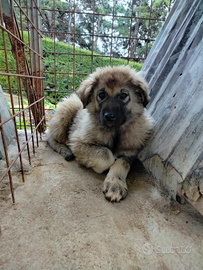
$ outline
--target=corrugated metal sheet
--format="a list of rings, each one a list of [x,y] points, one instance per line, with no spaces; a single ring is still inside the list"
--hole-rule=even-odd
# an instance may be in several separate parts
[[[139,158],[154,177],[155,181],[161,188],[166,193],[175,197],[177,192],[192,200],[200,201],[203,193],[203,0],[177,0],[172,9],[142,69],[143,74],[149,83],[151,91],[151,101],[148,109],[156,121],[156,128],[152,138],[140,154]]]

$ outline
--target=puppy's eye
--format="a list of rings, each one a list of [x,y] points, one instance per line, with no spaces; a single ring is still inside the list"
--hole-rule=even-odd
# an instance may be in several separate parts
[[[106,96],[105,92],[103,91],[98,94],[100,100],[103,100]]]
[[[123,92],[123,93],[120,94],[120,98],[121,100],[125,100],[128,96],[128,94]]]

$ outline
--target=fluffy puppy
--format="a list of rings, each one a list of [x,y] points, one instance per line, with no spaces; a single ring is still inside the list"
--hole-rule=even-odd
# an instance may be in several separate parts
[[[148,86],[145,80],[133,69],[128,66],[119,66],[99,68],[86,79],[81,84],[78,90],[68,98],[64,99],[58,106],[55,114],[50,123],[47,140],[52,149],[61,154],[66,160],[70,160],[75,157],[78,162],[88,168],[92,168],[95,172],[100,173],[109,169],[108,173],[103,184],[103,192],[107,200],[117,202],[126,197],[128,188],[127,189],[126,178],[135,157],[138,152],[143,146],[150,135],[154,126],[152,118],[147,113],[145,107],[149,101]]]

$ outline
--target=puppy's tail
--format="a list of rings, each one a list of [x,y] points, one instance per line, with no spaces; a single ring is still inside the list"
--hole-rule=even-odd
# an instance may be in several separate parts
[[[62,155],[66,160],[70,160],[74,157],[71,151],[66,144],[66,142],[68,138],[68,134],[70,127],[71,124],[78,110],[82,109],[83,105],[81,101],[77,95],[76,94],[72,94],[69,98],[65,98],[62,102],[59,103],[55,113],[53,117],[50,122],[46,140],[52,149]]]

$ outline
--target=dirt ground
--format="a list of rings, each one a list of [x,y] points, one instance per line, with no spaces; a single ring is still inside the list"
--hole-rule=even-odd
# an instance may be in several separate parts
[[[129,177],[129,193],[126,199],[118,203],[110,203],[104,199],[101,189],[105,174],[99,175],[90,170],[78,165],[75,161],[67,162],[59,155],[46,146],[45,142],[41,141],[32,160],[32,165],[26,173],[24,185],[21,181],[20,173],[14,173],[16,205],[12,205],[10,197],[3,188],[0,198],[0,269],[30,269],[67,269],[93,270],[102,269],[122,270],[139,269],[175,269],[179,270],[186,269],[203,269],[203,220],[195,211],[189,211],[188,207],[169,203],[157,190],[152,184],[151,180],[140,164],[136,163]]]

